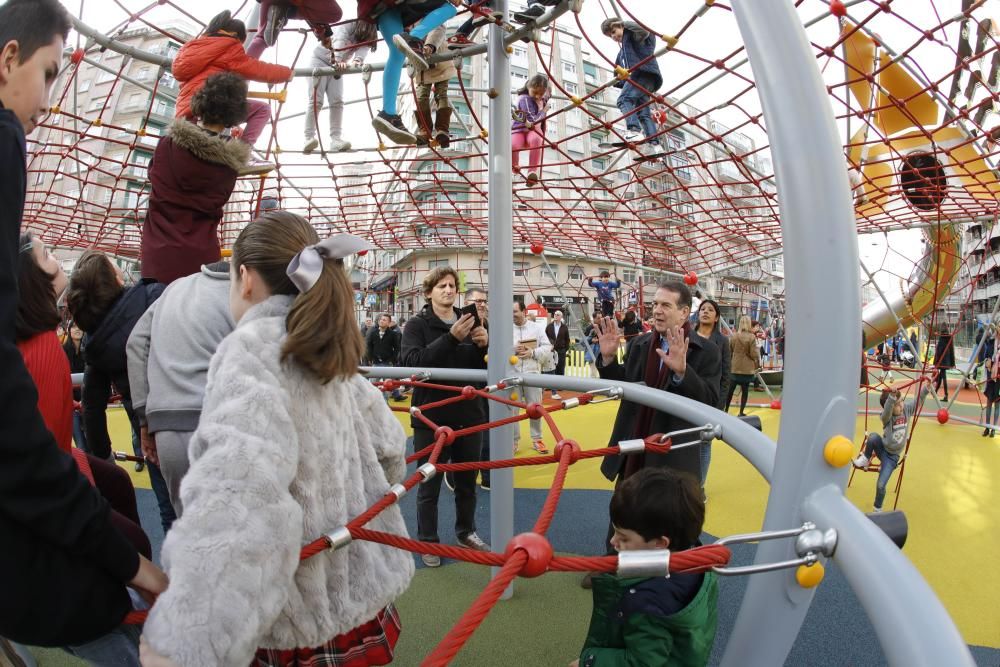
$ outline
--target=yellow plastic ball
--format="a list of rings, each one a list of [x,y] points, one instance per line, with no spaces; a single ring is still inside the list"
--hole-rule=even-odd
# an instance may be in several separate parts
[[[508,361],[511,366],[516,366],[519,360],[519,358],[515,355],[511,355],[513,356],[510,356]]]
[[[484,355],[484,362],[488,363],[489,358],[487,353],[487,355]]]
[[[830,438],[827,442],[824,448],[824,458],[829,465],[838,468],[846,466],[850,462],[853,457],[855,447],[851,440],[842,435],[837,435]]]
[[[226,258],[228,258],[232,256],[232,249],[227,248],[223,248],[220,252],[221,257]]]
[[[795,576],[798,584],[804,588],[813,588],[819,585],[825,576],[825,568],[821,563],[817,562],[812,565],[802,565],[797,568]]]
[[[519,400],[519,396],[516,392],[512,392],[510,395],[510,399],[515,401],[518,400]]]

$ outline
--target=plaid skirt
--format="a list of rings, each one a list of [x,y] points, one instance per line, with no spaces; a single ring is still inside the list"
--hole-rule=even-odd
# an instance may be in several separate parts
[[[396,608],[391,604],[378,613],[376,618],[332,639],[320,647],[284,650],[260,648],[257,652],[251,667],[365,667],[390,664],[401,629],[401,625]]]

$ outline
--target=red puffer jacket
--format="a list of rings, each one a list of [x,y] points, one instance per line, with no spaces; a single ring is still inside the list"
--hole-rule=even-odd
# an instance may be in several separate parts
[[[187,118],[191,117],[190,104],[192,98],[210,76],[229,70],[247,79],[267,83],[281,83],[289,80],[293,71],[288,67],[263,62],[247,55],[241,43],[236,38],[221,37],[200,37],[190,41],[181,48],[173,63],[172,69],[174,78],[180,82],[181,88],[177,103],[176,114],[177,118]]]
[[[400,5],[405,4],[405,0],[358,0],[357,16],[359,20],[363,20],[374,23],[377,16],[390,8]]]

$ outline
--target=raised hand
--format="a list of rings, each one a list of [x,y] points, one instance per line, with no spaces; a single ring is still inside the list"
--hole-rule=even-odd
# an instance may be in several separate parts
[[[464,314],[453,324],[450,330],[451,335],[455,337],[459,341],[464,341],[469,335],[475,323],[472,314]]]
[[[594,325],[602,357],[602,365],[607,366],[615,361],[620,340],[620,333],[617,322],[614,318],[605,316],[595,319]]]
[[[670,371],[678,376],[683,377],[686,371],[686,360],[689,342],[685,335],[682,327],[678,326],[668,328],[664,336],[668,343],[669,349],[667,353],[660,349],[655,350]]]

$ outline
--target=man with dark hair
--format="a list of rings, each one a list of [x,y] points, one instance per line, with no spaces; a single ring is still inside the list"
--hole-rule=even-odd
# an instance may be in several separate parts
[[[51,87],[57,77],[70,22],[67,13],[56,0],[12,0],[0,6],[0,247],[0,397],[0,585],[4,599],[0,607],[0,635],[26,644],[67,647],[97,664],[138,664],[137,628],[126,630],[119,626],[132,605],[126,584],[156,594],[166,589],[164,573],[142,556],[112,524],[109,505],[78,470],[73,458],[60,450],[37,409],[38,395],[14,341],[17,298],[15,267],[26,189],[26,136],[47,112]],[[118,655],[108,655],[108,649],[125,649]]]
[[[621,47],[614,64],[629,71],[628,80],[618,80],[612,85],[622,89],[617,101],[617,105],[625,119],[628,130],[624,138],[626,142],[635,145],[639,152],[646,155],[661,151],[656,125],[652,118],[650,106],[650,96],[662,86],[663,80],[655,55],[656,37],[636,23],[613,17],[602,22],[601,30],[604,35],[619,43]]]
[[[391,327],[391,318],[389,314],[385,313],[378,317],[378,327],[371,327],[366,336],[366,356],[372,366],[390,367],[395,366],[400,352],[401,341],[397,331]],[[398,401],[404,400],[399,388],[395,387],[392,393],[393,400]]]
[[[447,266],[433,268],[421,283],[427,303],[418,314],[407,321],[402,340],[402,365],[410,367],[485,369],[488,334],[485,327],[476,325],[472,314],[462,314],[455,306],[459,280],[455,270]],[[486,551],[490,548],[476,533],[475,518],[476,500],[475,471],[455,473],[454,478],[456,516],[455,533],[459,543],[469,548]],[[437,474],[419,485],[417,501],[417,531],[420,541],[438,542],[438,503],[443,475]],[[452,403],[423,411],[422,416],[436,424],[457,430],[485,423],[486,417],[481,400],[471,400]],[[438,461],[442,463],[478,461],[480,454],[481,433],[476,433],[454,439],[452,444],[444,446]],[[418,452],[435,443],[434,431],[414,415],[411,419],[414,452]],[[457,396],[456,392],[417,386],[413,393],[412,405],[417,407]],[[440,557],[432,554],[422,554],[422,562],[429,567],[440,567]],[[438,381],[439,385],[449,384],[460,388],[467,384]],[[418,466],[427,463],[429,455],[425,455],[418,460]]]
[[[598,372],[602,378],[632,382],[638,382],[713,406],[718,405],[721,367],[721,354],[715,344],[693,331],[688,320],[692,301],[691,291],[680,281],[668,281],[659,284],[653,300],[653,330],[637,337],[623,365],[616,361],[621,332],[613,318],[605,317],[596,322],[600,349],[597,361]],[[622,455],[606,456],[601,466],[602,473],[617,484],[644,467],[668,467],[699,478],[701,468],[699,447],[687,447],[664,454]],[[630,401],[621,401],[609,445],[616,445],[621,441],[693,427],[694,425],[667,413],[640,406]],[[610,540],[614,529],[609,529],[607,549],[612,554]]]
[[[606,573],[593,579],[594,609],[587,637],[579,659],[574,665],[634,664],[649,665],[703,665],[707,663],[716,635],[718,585],[715,573],[708,572],[645,578],[623,578]],[[617,487],[611,501],[610,510],[614,532],[611,541],[616,551],[662,550],[682,551],[699,545],[705,512],[700,489],[694,478],[668,469],[647,468],[632,476]]]

